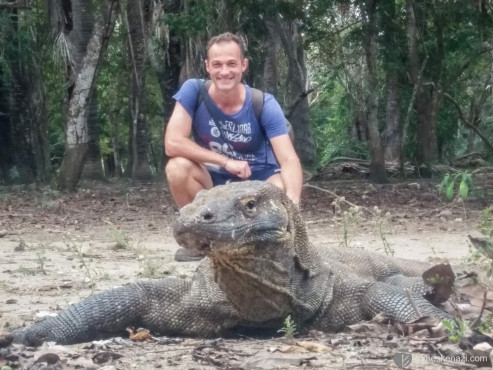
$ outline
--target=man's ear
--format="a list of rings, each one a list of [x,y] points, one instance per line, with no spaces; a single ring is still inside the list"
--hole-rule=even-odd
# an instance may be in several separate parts
[[[210,73],[209,70],[209,64],[208,59],[205,59],[205,67],[207,72]]]
[[[242,64],[242,72],[245,72],[248,67],[248,59],[246,58],[244,58]]]

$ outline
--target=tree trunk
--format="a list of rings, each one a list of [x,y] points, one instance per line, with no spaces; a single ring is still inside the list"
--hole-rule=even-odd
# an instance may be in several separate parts
[[[97,110],[97,91],[94,89],[89,100],[87,108],[88,143],[87,152],[85,158],[83,170],[81,176],[82,179],[89,180],[93,180],[106,181],[103,170],[102,164],[100,144],[100,122]]]
[[[175,13],[183,11],[183,5],[181,1],[177,0],[169,0],[162,3],[158,2],[153,4],[152,13],[152,19],[150,29],[154,29],[160,27],[160,33],[163,35],[161,40],[162,44],[158,52],[151,44],[151,39],[148,40],[148,52],[150,64],[157,75],[159,85],[162,95],[162,101],[164,116],[164,125],[166,125],[172,113],[175,103],[172,97],[179,88],[179,81],[182,57],[182,46],[179,35],[171,28],[159,26],[162,17],[166,13]],[[164,167],[167,160],[163,146],[160,146],[161,163],[157,165],[158,176],[164,179]],[[163,127],[160,143],[164,143],[164,137],[165,127]]]
[[[352,113],[352,123],[350,126],[350,134],[353,139],[362,142],[367,142],[369,137],[368,132],[368,118],[367,113],[361,103],[351,98],[347,98],[350,102],[350,110]]]
[[[278,55],[280,47],[280,41],[278,33],[276,31],[276,25],[274,21],[267,19],[264,22],[267,32],[265,36],[264,48],[265,52],[263,67],[263,72],[259,87],[263,91],[268,92],[276,96],[278,92],[279,76],[278,65],[279,61],[279,57]]]
[[[387,70],[387,77],[386,86],[387,94],[386,107],[385,130],[383,135],[384,145],[384,157],[386,161],[395,162],[395,163],[399,162],[401,156],[402,138],[402,128],[400,123],[401,117],[401,112],[400,103],[401,99],[398,81],[398,73],[394,70]]]
[[[377,70],[377,60],[376,56],[377,48],[377,33],[375,21],[376,0],[367,0],[360,8],[363,14],[363,41],[366,57],[367,71],[368,95],[366,99],[368,112],[368,126],[370,157],[370,176],[371,180],[381,184],[386,182],[386,175],[384,157],[381,142],[378,121],[378,102],[379,94]]]
[[[293,127],[295,138],[294,146],[302,163],[309,166],[313,164],[316,156],[314,140],[311,132],[309,118],[309,110],[307,86],[307,74],[305,66],[303,44],[301,35],[299,29],[298,21],[281,21],[280,15],[276,15],[276,23],[288,62],[288,71],[286,81],[286,95],[285,112],[286,116],[291,123]]]
[[[384,160],[391,162],[398,163],[401,157],[402,140],[403,132],[401,121],[401,95],[400,86],[401,76],[405,75],[405,70],[403,61],[405,58],[405,48],[400,40],[402,32],[399,26],[396,22],[396,4],[395,0],[379,3],[379,13],[381,16],[381,29],[383,33],[381,48],[384,50],[383,55],[383,67],[386,77],[386,95],[385,118],[385,128],[383,134]]]
[[[14,46],[10,55],[10,73],[11,71],[9,98],[9,104],[10,132],[11,136],[9,140],[12,144],[13,154],[12,153],[13,165],[9,174],[9,181],[20,183],[29,183],[33,181],[35,177],[34,168],[35,168],[31,142],[31,119],[29,109],[25,109],[29,106],[28,92],[29,78],[26,74],[26,69],[21,57],[24,52],[21,48],[24,46],[20,39],[19,23],[19,15],[17,9],[12,9],[11,18],[13,32],[12,36]]]
[[[105,167],[105,175],[109,177],[122,177],[122,166],[120,157],[120,153],[122,148],[122,145],[119,140],[118,135],[118,131],[117,120],[114,113],[110,112],[109,117],[109,121],[111,141],[113,149],[113,158],[110,160],[113,166],[113,170],[108,169],[110,168]]]
[[[127,5],[127,22],[129,30],[129,58],[132,71],[132,83],[130,101],[130,108],[131,116],[130,131],[132,136],[130,153],[132,158],[131,176],[133,180],[146,180],[151,178],[152,176],[149,164],[148,145],[148,139],[146,125],[146,101],[145,78],[146,42],[145,26],[146,21],[142,4],[140,0],[128,0]]]
[[[30,68],[30,82],[28,85],[29,108],[30,114],[32,151],[34,156],[35,170],[37,180],[45,183],[49,181],[51,177],[50,146],[48,138],[48,119],[46,111],[45,92],[45,88],[42,80],[41,69],[34,57]]]
[[[417,114],[417,139],[418,143],[417,154],[418,167],[420,168],[420,175],[427,177],[431,176],[431,165],[438,160],[437,134],[436,131],[436,118],[441,94],[440,79],[438,78],[432,83],[425,84],[421,83],[420,74],[420,65],[417,47],[417,26],[413,0],[406,0],[407,24],[406,30],[408,43],[409,73],[413,85],[416,89],[416,94],[415,107]],[[437,32],[437,42],[440,46],[440,28]],[[439,58],[437,62],[442,62]]]
[[[90,23],[84,14],[90,17],[91,1],[73,1],[69,4],[65,4],[70,11],[73,27],[70,31],[72,38],[66,38],[71,41],[72,55],[71,65],[75,81],[69,88],[69,94],[66,129],[66,152],[60,168],[60,174],[59,185],[62,190],[74,191],[80,178],[84,164],[84,161],[90,138],[88,128],[88,118],[91,95],[93,91],[100,59],[106,48],[108,38],[114,25],[113,8],[114,4],[112,0],[104,1],[105,15],[99,17],[96,23],[91,28]],[[80,67],[77,62],[78,57],[81,57]],[[88,36],[88,43],[84,42]],[[86,49],[82,46],[86,44]]]
[[[1,64],[0,67],[0,112],[4,112],[4,114],[0,114],[0,184],[5,183],[9,180],[9,170],[12,165],[12,144],[10,139],[11,137],[11,128],[9,120],[9,104],[8,93],[5,85],[4,84],[4,74]]]

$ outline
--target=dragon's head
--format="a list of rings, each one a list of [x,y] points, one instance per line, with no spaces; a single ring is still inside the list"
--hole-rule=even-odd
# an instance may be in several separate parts
[[[292,204],[280,188],[268,183],[259,181],[244,181],[215,187],[207,191],[202,191],[198,193],[194,201],[181,209],[179,217],[174,225],[174,235],[179,244],[187,248],[197,250],[206,254],[246,251],[280,241],[285,241],[292,237],[290,212],[298,212],[297,207]]]

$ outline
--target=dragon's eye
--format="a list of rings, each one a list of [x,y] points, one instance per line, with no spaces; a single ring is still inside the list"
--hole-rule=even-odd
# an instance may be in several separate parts
[[[251,200],[246,203],[246,207],[251,210],[255,208],[256,204],[257,203],[253,200]]]

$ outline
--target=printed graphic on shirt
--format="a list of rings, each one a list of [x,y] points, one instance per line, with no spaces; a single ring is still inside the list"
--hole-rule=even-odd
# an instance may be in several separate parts
[[[219,129],[213,119],[209,119],[210,135],[215,138],[220,138],[221,136],[228,141],[234,143],[249,143],[252,139],[252,130],[251,123],[249,122],[241,124],[236,124],[231,121],[218,121]],[[256,160],[256,155],[252,153],[244,154],[236,152],[231,144],[226,142],[222,144],[213,140],[209,141],[209,148],[213,151],[230,156],[238,160],[250,161],[251,162]]]

